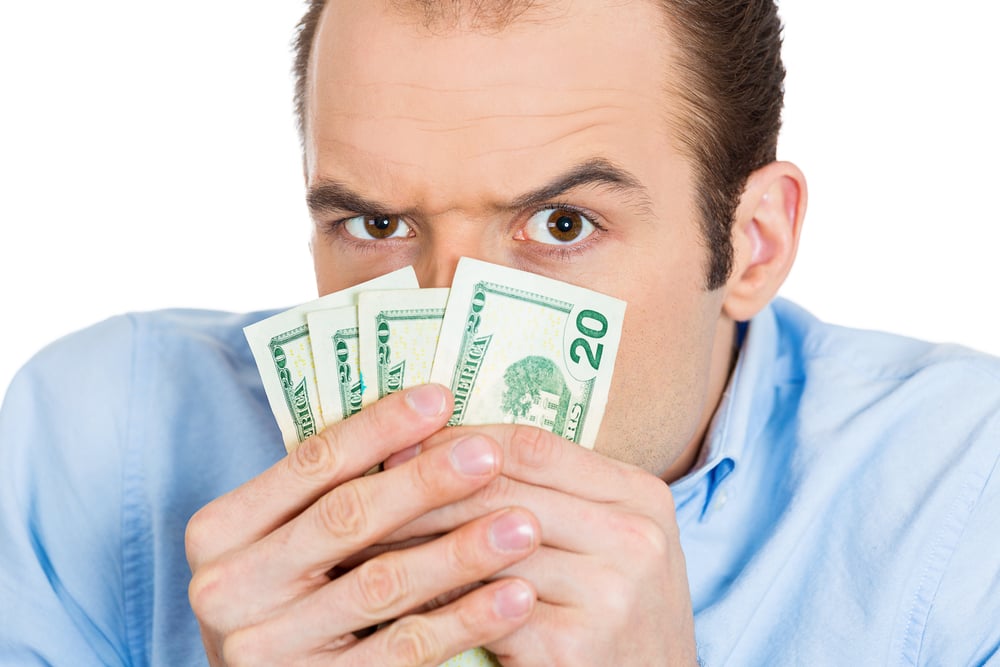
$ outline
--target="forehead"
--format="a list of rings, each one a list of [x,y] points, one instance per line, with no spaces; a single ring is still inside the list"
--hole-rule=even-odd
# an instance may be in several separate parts
[[[420,14],[401,12],[377,1],[331,0],[325,9],[314,40],[307,94],[307,155],[311,171],[356,166],[370,172],[433,169],[434,158],[447,156],[463,165],[463,175],[496,178],[498,173],[510,174],[514,166],[562,155],[567,161],[610,156],[624,150],[649,151],[660,140],[669,143],[667,118],[673,112],[665,91],[673,47],[657,4],[648,1],[555,3],[521,14],[501,30],[485,30],[427,25]]]

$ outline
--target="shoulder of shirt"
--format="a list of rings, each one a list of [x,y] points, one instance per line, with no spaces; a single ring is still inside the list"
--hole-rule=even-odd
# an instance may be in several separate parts
[[[795,423],[801,447],[831,455],[849,446],[894,466],[901,475],[917,474],[917,470],[901,464],[919,456],[925,469],[964,471],[982,481],[978,469],[993,469],[1000,460],[1000,359],[960,345],[933,343],[893,334],[849,328],[823,323],[801,308],[784,300],[773,304],[777,327],[774,362],[770,373],[786,419]],[[873,458],[858,458],[872,464]]]
[[[786,379],[794,381],[797,370],[822,367],[846,375],[853,375],[870,380],[902,381],[924,373],[970,376],[1000,394],[1000,358],[958,344],[930,342],[892,333],[839,326],[821,321],[803,308],[787,300],[777,299],[773,305],[779,329],[778,358],[785,361],[781,366],[787,372]]]
[[[140,416],[150,412],[162,418],[163,400],[180,403],[195,390],[208,386],[215,388],[212,395],[225,395],[217,390],[222,385],[262,396],[264,392],[242,328],[274,313],[270,310],[243,314],[229,312],[187,309],[171,309],[118,315],[62,337],[36,353],[14,377],[7,391],[4,403],[32,406],[32,413],[59,411],[64,418],[78,421],[80,427],[118,436],[100,439],[106,448],[124,440],[128,424],[137,422],[129,417],[138,407]]]
[[[131,361],[136,349],[156,342],[162,346],[156,350],[168,357],[172,348],[215,350],[250,360],[249,348],[243,335],[243,328],[280,311],[273,310],[245,313],[192,309],[165,309],[145,312],[132,312],[114,316],[62,337],[39,351],[26,365],[21,373],[33,374],[50,369],[58,373],[61,377],[81,371],[87,373],[103,366],[122,366]]]
[[[772,305],[776,322],[772,378],[784,412],[782,427],[793,432],[797,454],[783,473],[801,472],[804,490],[821,488],[824,480],[837,479],[837,489],[853,500],[835,505],[848,519],[868,564],[878,549],[892,559],[892,571],[909,593],[902,598],[906,626],[893,646],[913,664],[982,664],[982,656],[971,657],[971,650],[1000,646],[1000,633],[990,621],[1000,609],[1000,602],[990,585],[1000,571],[995,562],[981,556],[997,548],[995,517],[1000,509],[1000,358],[959,345],[934,343],[889,333],[856,329],[824,323],[790,301],[778,300]],[[971,609],[980,610],[983,621],[970,622]],[[888,536],[884,546],[878,536]]]

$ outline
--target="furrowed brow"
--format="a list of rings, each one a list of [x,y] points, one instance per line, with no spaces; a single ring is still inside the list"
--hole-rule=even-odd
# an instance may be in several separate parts
[[[579,164],[564,174],[555,178],[549,183],[535,190],[520,196],[505,207],[518,210],[532,207],[540,204],[547,203],[576,188],[588,185],[604,186],[635,199],[632,203],[641,209],[647,210],[651,208],[651,200],[648,191],[634,175],[603,158],[595,158]]]
[[[503,209],[516,211],[551,202],[573,189],[583,186],[603,186],[629,197],[636,209],[647,213],[651,208],[651,200],[648,191],[634,175],[603,158],[595,158],[579,164],[542,187],[524,194],[503,206]],[[344,183],[334,180],[321,180],[311,187],[307,195],[308,208],[313,215],[336,212],[373,213],[393,212],[392,208],[386,204],[365,197],[349,189]]]
[[[341,182],[333,180],[321,180],[310,188],[306,199],[309,210],[315,215],[334,212],[377,213],[389,211],[388,207],[384,204],[367,198],[351,190]]]

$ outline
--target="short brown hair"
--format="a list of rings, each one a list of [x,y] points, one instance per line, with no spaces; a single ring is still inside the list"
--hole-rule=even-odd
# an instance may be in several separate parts
[[[710,290],[723,286],[732,271],[733,253],[731,237],[734,215],[750,172],[775,160],[783,97],[784,69],[781,58],[781,27],[774,0],[657,0],[664,9],[668,25],[681,48],[679,60],[680,79],[673,93],[680,99],[687,113],[673,120],[681,143],[695,166],[703,239],[710,253],[705,286]],[[298,26],[294,47],[295,103],[300,135],[305,136],[307,72],[315,34],[326,0],[308,0],[308,8]],[[488,29],[500,29],[532,4],[523,0],[476,0],[470,3],[474,25],[482,22],[475,20],[483,15],[489,19]],[[395,0],[396,5],[409,5],[421,10],[428,25],[460,7],[465,3],[440,0]]]

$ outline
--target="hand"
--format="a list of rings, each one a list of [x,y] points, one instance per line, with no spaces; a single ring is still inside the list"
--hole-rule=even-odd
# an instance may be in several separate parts
[[[518,577],[533,583],[539,600],[528,624],[485,645],[508,667],[607,665],[697,665],[692,611],[683,554],[680,547],[672,496],[666,482],[638,468],[597,454],[550,433],[526,425],[454,428],[437,434],[418,447],[400,452],[385,463],[388,470],[416,453],[451,447],[455,440],[477,432],[496,440],[503,450],[503,473],[475,494],[431,512],[385,538],[387,542],[446,532],[502,507],[524,507],[539,519],[543,544],[536,553],[501,572],[498,577]]]
[[[429,511],[465,498],[497,478],[504,454],[494,440],[476,436],[431,449],[386,472],[362,477],[370,467],[441,429],[451,414],[451,397],[443,387],[426,385],[389,397],[308,440],[265,473],[200,509],[187,525],[186,549],[193,576],[188,594],[212,665],[435,665],[468,648],[499,640],[526,622],[534,606],[535,592],[528,582],[503,576],[443,608],[425,614],[407,613],[444,593],[491,577],[533,552],[538,544],[537,520],[524,510],[484,512],[445,535],[399,551],[380,555],[335,578],[328,574],[345,559]],[[361,640],[355,632],[398,618],[395,623]]]

